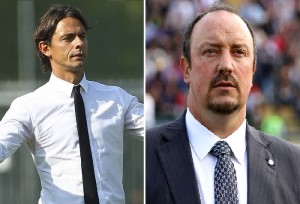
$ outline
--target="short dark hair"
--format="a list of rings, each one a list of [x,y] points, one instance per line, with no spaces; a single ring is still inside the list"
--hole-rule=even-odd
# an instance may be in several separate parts
[[[52,37],[56,29],[58,23],[62,20],[67,17],[71,17],[76,19],[80,21],[83,26],[86,30],[88,29],[88,25],[81,12],[79,9],[69,5],[65,5],[58,4],[51,6],[47,12],[42,16],[35,30],[33,38],[34,41],[37,54],[39,57],[42,64],[42,68],[43,72],[52,71],[52,69],[49,58],[42,53],[39,48],[39,43],[42,41],[50,45],[51,43]]]
[[[190,38],[195,24],[207,14],[210,13],[217,11],[227,11],[231,13],[235,14],[241,18],[244,22],[248,28],[252,37],[253,41],[253,50],[254,58],[253,65],[255,65],[257,60],[257,56],[256,41],[253,28],[251,26],[246,19],[239,15],[238,11],[233,7],[223,2],[216,2],[205,12],[198,14],[189,24],[186,29],[184,33],[183,46],[183,56],[187,59],[189,64],[191,63],[190,43]]]

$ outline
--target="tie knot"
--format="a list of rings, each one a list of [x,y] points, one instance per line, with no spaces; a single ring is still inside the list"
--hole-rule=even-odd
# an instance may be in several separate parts
[[[75,85],[77,86],[73,86],[75,87],[73,88],[75,93],[78,94],[80,94],[80,91],[81,85]]]
[[[231,149],[227,142],[225,141],[218,141],[212,148],[210,152],[211,153],[215,156],[218,157],[220,155],[225,155],[223,154],[230,155],[231,151]]]

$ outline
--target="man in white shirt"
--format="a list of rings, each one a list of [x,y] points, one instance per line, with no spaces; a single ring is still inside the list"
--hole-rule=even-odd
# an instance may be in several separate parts
[[[89,140],[93,166],[89,171],[95,174],[96,190],[100,203],[120,204],[125,203],[122,181],[123,165],[123,142],[124,130],[135,136],[144,136],[144,114],[143,105],[137,101],[136,97],[132,96],[119,87],[105,85],[87,80],[84,73],[88,51],[87,32],[88,26],[79,9],[70,6],[56,5],[49,9],[41,19],[34,34],[36,49],[43,65],[43,70],[52,72],[49,82],[33,92],[15,99],[0,123],[0,163],[14,153],[23,143],[27,143],[31,151],[41,182],[42,189],[39,204],[56,204],[61,203],[84,204],[83,182],[81,164],[81,158],[74,104],[74,85],[80,85],[80,93],[83,99]]]
[[[254,34],[250,25],[231,7],[223,3],[216,3],[206,12],[197,15],[189,25],[184,35],[183,48],[183,56],[180,61],[184,79],[189,88],[187,104],[187,110],[173,122],[156,127],[148,129],[146,133],[146,204],[167,204],[211,204],[218,203],[243,204],[300,203],[300,161],[300,151],[299,147],[277,138],[271,137],[251,127],[246,121],[246,103],[252,84],[253,75],[256,68],[256,51]],[[233,164],[234,178],[230,182],[224,177],[233,175],[224,173],[222,179],[217,175],[228,170],[230,165],[217,169],[219,160],[214,153],[215,144],[224,144],[228,144],[230,148],[229,163]],[[218,194],[219,186],[224,185],[224,190]]]

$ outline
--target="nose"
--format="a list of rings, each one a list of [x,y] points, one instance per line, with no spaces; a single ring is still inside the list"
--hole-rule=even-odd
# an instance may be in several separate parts
[[[76,36],[74,40],[75,42],[75,47],[77,48],[81,48],[84,44],[84,39],[81,39],[80,36]]]
[[[233,70],[232,57],[229,51],[223,51],[220,56],[218,64],[218,72],[227,72],[231,73]]]

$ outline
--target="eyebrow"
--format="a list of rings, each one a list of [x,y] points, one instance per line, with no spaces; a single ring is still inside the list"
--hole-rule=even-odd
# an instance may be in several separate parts
[[[243,47],[248,49],[250,48],[246,45],[248,44],[242,43],[235,43],[237,44],[233,44],[232,47],[235,48],[239,48]]]
[[[78,33],[76,32],[69,32],[63,33],[61,36],[60,34],[55,32],[53,35],[57,35],[62,37],[65,36],[70,36],[75,35]],[[85,31],[81,31],[83,32],[79,32],[78,35],[84,35],[82,34],[87,35],[87,32]]]
[[[67,32],[62,35],[74,35],[79,34],[77,35],[87,34],[87,32],[83,31],[81,32],[76,33],[78,32]]]
[[[205,42],[201,44],[200,44],[199,48],[202,49],[202,48],[207,46],[212,47],[225,47],[221,44],[223,43],[213,42]],[[239,48],[243,47],[248,49],[247,50],[250,48],[246,45],[248,44],[243,43],[236,43],[230,46],[233,48]]]
[[[212,42],[203,42],[205,43],[201,43],[199,47],[202,48],[207,46],[216,47],[220,47],[221,46],[220,43]]]

